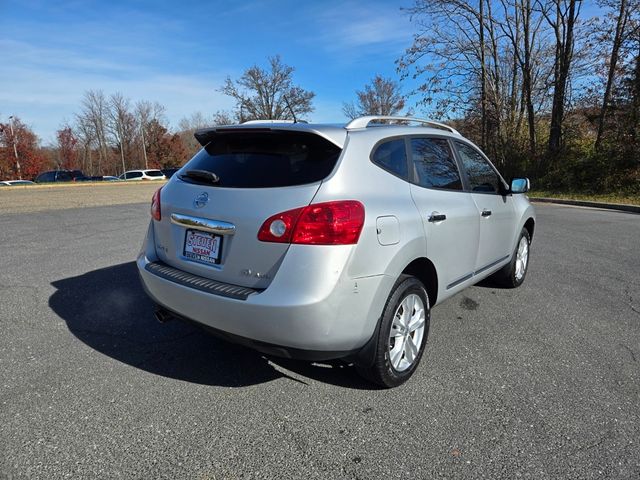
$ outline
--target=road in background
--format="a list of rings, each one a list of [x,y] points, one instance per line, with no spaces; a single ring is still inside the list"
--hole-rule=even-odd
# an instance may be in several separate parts
[[[434,309],[427,350],[418,371],[406,385],[393,390],[377,390],[358,378],[352,368],[267,359],[257,353],[218,340],[189,325],[176,322],[160,325],[152,318],[151,305],[141,289],[133,262],[148,222],[148,203],[0,216],[0,477],[76,478],[360,478],[639,478],[640,466],[640,215],[540,204],[528,278],[521,289],[505,290],[486,285],[473,287]]]

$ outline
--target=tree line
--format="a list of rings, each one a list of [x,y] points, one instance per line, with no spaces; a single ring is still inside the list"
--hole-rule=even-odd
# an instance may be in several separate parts
[[[599,191],[640,191],[640,0],[597,0],[600,16],[586,16],[587,2],[576,0],[416,0],[402,12],[410,17],[415,30],[412,42],[397,60],[397,79],[377,75],[343,105],[343,114],[350,119],[363,115],[407,115],[429,111],[428,117],[448,121],[480,146],[506,176],[527,174],[542,188]],[[118,93],[107,95],[98,90],[86,92],[72,124],[60,127],[55,147],[39,148],[37,138],[21,121],[13,119],[14,134],[8,123],[0,124],[0,177],[16,176],[15,151],[23,160],[25,176],[44,165],[66,168],[79,167],[92,174],[116,173],[124,169],[180,165],[200,147],[192,136],[196,129],[212,125],[233,124],[255,119],[307,120],[313,112],[315,94],[294,83],[294,69],[276,56],[269,58],[265,67],[251,65],[238,79],[227,78],[219,90],[234,100],[233,109],[205,114],[198,112],[181,120],[175,133],[169,129],[163,105],[142,101],[135,103]]]
[[[453,118],[459,129],[478,143],[507,176],[525,173],[537,180],[539,186],[552,189],[601,191],[624,190],[640,191],[639,119],[640,91],[640,2],[636,0],[600,0],[596,2],[603,16],[587,17],[583,10],[594,3],[575,0],[416,0],[408,12],[417,28],[413,43],[396,63],[402,79],[413,78],[419,85],[412,93],[418,97],[418,104],[431,107],[437,116]]]

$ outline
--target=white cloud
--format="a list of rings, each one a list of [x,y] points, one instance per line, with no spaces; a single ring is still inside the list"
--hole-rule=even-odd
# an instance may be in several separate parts
[[[0,74],[0,103],[3,115],[17,115],[30,125],[45,143],[53,142],[55,131],[64,120],[71,121],[78,110],[82,96],[86,90],[101,89],[107,94],[120,92],[134,101],[143,100],[157,101],[165,105],[168,119],[174,127],[181,118],[199,110],[209,114],[221,109],[231,108],[232,104],[229,98],[217,91],[223,81],[223,76],[184,72],[172,74],[162,73],[142,65],[119,63],[103,58],[88,58],[82,53],[71,50],[43,48],[23,43],[17,50],[23,58],[8,58]],[[7,46],[8,41],[0,41],[0,49]],[[17,51],[13,48],[8,51]]]
[[[401,13],[397,7],[377,4],[365,5],[361,3],[348,2],[329,9],[317,10],[316,17],[322,33],[319,39],[315,39],[319,45],[330,51],[342,51],[351,55],[364,55],[379,53],[394,53],[400,51],[411,43],[411,31],[409,18]]]

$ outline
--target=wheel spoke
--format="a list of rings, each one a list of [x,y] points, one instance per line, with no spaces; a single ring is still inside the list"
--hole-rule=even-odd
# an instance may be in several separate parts
[[[402,320],[402,324],[405,328],[408,325],[411,313],[412,308],[409,303],[409,298],[405,298],[401,304],[402,308],[402,314],[401,318]]]
[[[398,337],[402,335],[406,332],[406,327],[401,323],[401,319],[397,316],[395,316],[394,319],[390,333],[389,335],[391,339],[392,338]]]
[[[425,324],[425,318],[424,311],[425,310],[421,309],[417,311],[416,312],[409,325],[409,332],[413,332],[418,329],[424,326]]]
[[[404,350],[406,359],[409,364],[413,363],[417,355],[418,351],[416,346],[414,343],[413,339],[410,335],[406,340]]]
[[[405,350],[405,346],[401,344],[403,343],[402,342],[398,342],[394,348],[394,349],[390,351],[390,358],[391,362],[394,367],[394,368],[398,369],[403,352]]]

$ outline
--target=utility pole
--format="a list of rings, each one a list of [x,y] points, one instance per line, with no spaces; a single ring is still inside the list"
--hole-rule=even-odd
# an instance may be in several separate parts
[[[14,119],[13,115],[9,117],[10,123],[10,127],[14,152],[15,157],[16,161],[16,165],[18,176],[20,180],[22,179],[21,174],[21,170],[17,149],[13,126]]]
[[[120,137],[119,139],[121,158],[122,162],[123,174],[124,174],[126,170],[125,163],[123,148],[123,133],[121,125],[119,123],[118,128],[119,133]]]
[[[144,128],[144,123],[141,119],[141,124],[140,126],[142,142],[143,152],[145,163],[145,169],[148,169],[148,161],[146,147],[145,143]]]

